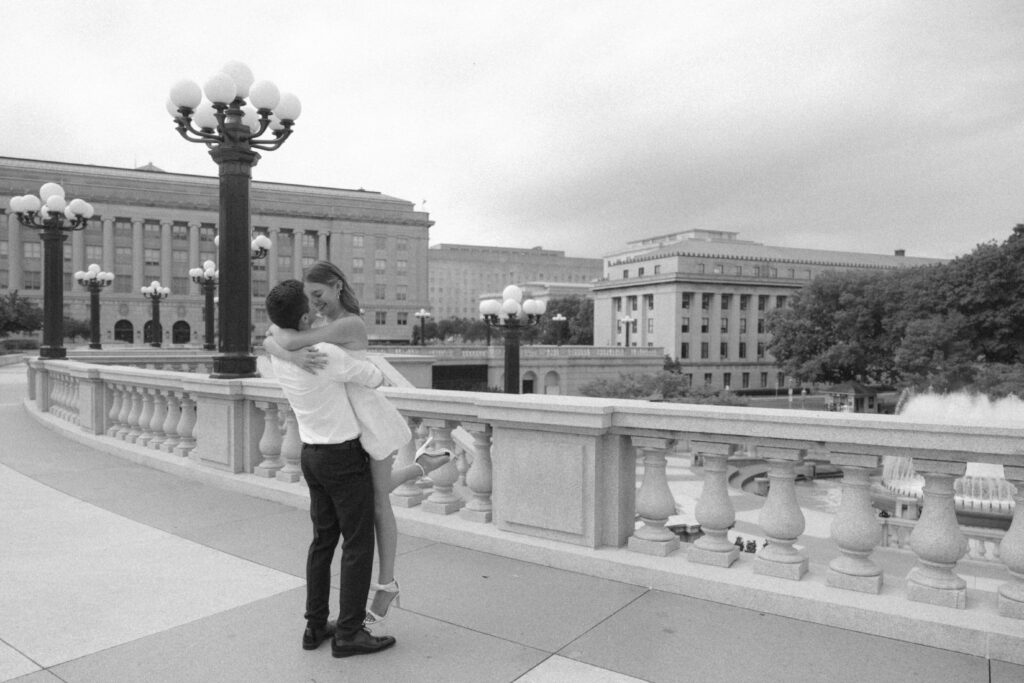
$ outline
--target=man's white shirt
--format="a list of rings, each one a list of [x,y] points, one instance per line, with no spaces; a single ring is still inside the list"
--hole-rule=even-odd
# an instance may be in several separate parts
[[[354,413],[344,383],[353,383],[372,388],[380,386],[384,379],[380,370],[371,362],[353,358],[342,349],[330,343],[320,343],[312,347],[328,356],[326,367],[313,373],[307,372],[294,363],[270,356],[270,361],[275,375],[296,417],[301,442],[309,444],[329,444],[340,443],[360,437],[360,427]]]

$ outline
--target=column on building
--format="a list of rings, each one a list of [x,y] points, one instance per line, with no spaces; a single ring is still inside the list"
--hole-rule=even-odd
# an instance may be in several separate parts
[[[71,274],[81,270],[85,270],[87,264],[85,264],[85,230],[73,231],[71,238]],[[74,287],[75,282],[72,282],[72,290]],[[89,228],[93,227],[90,223]]]
[[[268,290],[277,284],[280,280],[278,275],[279,257],[278,249],[280,241],[280,228],[276,227],[268,227],[268,236],[272,243],[271,250],[267,258]]]
[[[189,268],[202,267],[200,260],[200,235],[201,223],[197,221],[190,221],[188,224],[188,238]],[[195,296],[200,294],[200,285],[190,281],[189,288],[189,294]]]
[[[8,256],[9,271],[8,276],[8,286],[10,290],[23,290],[23,263],[22,227],[15,213],[11,212],[8,216],[8,243],[9,247]]]
[[[102,258],[101,269],[110,272],[114,272],[115,253],[114,230],[114,220],[109,218],[102,219]]]
[[[725,339],[721,332],[721,327],[722,311],[721,306],[722,294],[719,290],[711,293],[711,299],[708,312],[709,320],[709,341],[710,345],[709,354],[709,359],[716,359],[719,364],[725,360],[721,355],[721,344]],[[712,383],[717,389],[719,378],[713,376],[719,373],[714,373],[712,377]]]
[[[324,261],[329,260],[328,247],[328,231],[318,231],[318,255],[317,260]]]
[[[301,230],[292,229],[292,278],[302,281],[303,277],[303,268],[302,264],[303,260],[303,236],[304,232]]]
[[[161,237],[160,248],[161,270],[161,284],[167,287],[171,287],[173,280],[173,270],[172,235],[172,221],[164,219],[161,223]],[[174,294],[181,295],[185,292],[172,292]]]
[[[148,283],[143,283],[144,275],[144,259],[143,220],[133,220],[132,223],[132,291],[137,293],[141,287]]]

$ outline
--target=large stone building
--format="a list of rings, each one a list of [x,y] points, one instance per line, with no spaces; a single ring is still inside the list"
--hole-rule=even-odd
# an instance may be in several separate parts
[[[623,251],[604,257],[604,276],[594,287],[594,346],[625,345],[643,347],[663,347],[665,354],[681,362],[691,385],[738,389],[786,388],[786,382],[766,348],[770,338],[765,327],[768,311],[787,305],[791,296],[822,272],[833,270],[878,270],[937,263],[938,259],[906,257],[901,250],[893,256],[779,247],[737,239],[736,232],[693,230],[629,242]]]
[[[451,244],[439,244],[429,248],[429,294],[432,317],[436,320],[451,318],[479,318],[479,301],[484,293],[489,299],[495,292],[500,293],[508,284],[539,283],[534,289],[547,291],[557,283],[567,283],[587,285],[600,278],[602,273],[602,259],[566,257],[563,251],[547,250],[537,247],[528,249]],[[570,286],[561,289],[570,292]]]
[[[101,342],[142,343],[151,312],[151,303],[142,296],[139,288],[157,279],[172,292],[160,309],[165,344],[202,344],[204,300],[187,272],[207,260],[217,260],[214,243],[219,215],[219,183],[216,177],[166,173],[150,165],[137,170],[8,158],[0,158],[0,203],[6,214],[6,230],[0,230],[0,295],[12,290],[42,300],[42,243],[36,230],[23,227],[7,208],[10,196],[38,193],[41,184],[52,181],[63,185],[68,198],[81,197],[94,205],[96,213],[86,229],[72,233],[64,244],[64,314],[76,319],[89,319],[89,294],[73,280],[73,274],[95,263],[116,276],[113,284],[101,294]],[[430,304],[427,295],[428,214],[414,210],[413,203],[376,192],[253,181],[251,191],[252,232],[268,235],[273,245],[267,258],[253,262],[253,321],[257,338],[267,325],[263,302],[269,284],[291,277],[301,279],[303,270],[317,260],[329,260],[339,265],[351,281],[362,306],[370,338],[381,343],[409,341],[416,321],[413,312]]]

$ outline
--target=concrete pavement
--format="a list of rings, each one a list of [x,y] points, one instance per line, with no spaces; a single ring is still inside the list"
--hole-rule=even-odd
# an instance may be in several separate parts
[[[307,510],[152,469],[66,439],[37,422],[24,408],[25,374],[22,366],[0,368],[0,680],[30,683],[162,681],[469,681],[522,682],[729,681],[1024,681],[1024,668],[947,651],[766,614],[494,555],[405,534],[400,537],[398,571],[404,592],[389,629],[399,644],[382,654],[336,660],[326,645],[314,653],[301,650],[305,550],[310,536]]]

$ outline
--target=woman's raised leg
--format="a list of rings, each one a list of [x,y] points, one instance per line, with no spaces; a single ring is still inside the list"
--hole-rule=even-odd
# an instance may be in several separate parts
[[[393,591],[378,589],[375,593],[370,609],[376,615],[381,617],[385,616],[392,601],[398,594],[397,585],[393,584],[398,540],[397,525],[390,499],[390,494],[393,489],[392,482],[393,455],[382,460],[370,459],[371,471],[374,489],[374,520],[376,533],[378,554],[378,585],[393,587]]]

